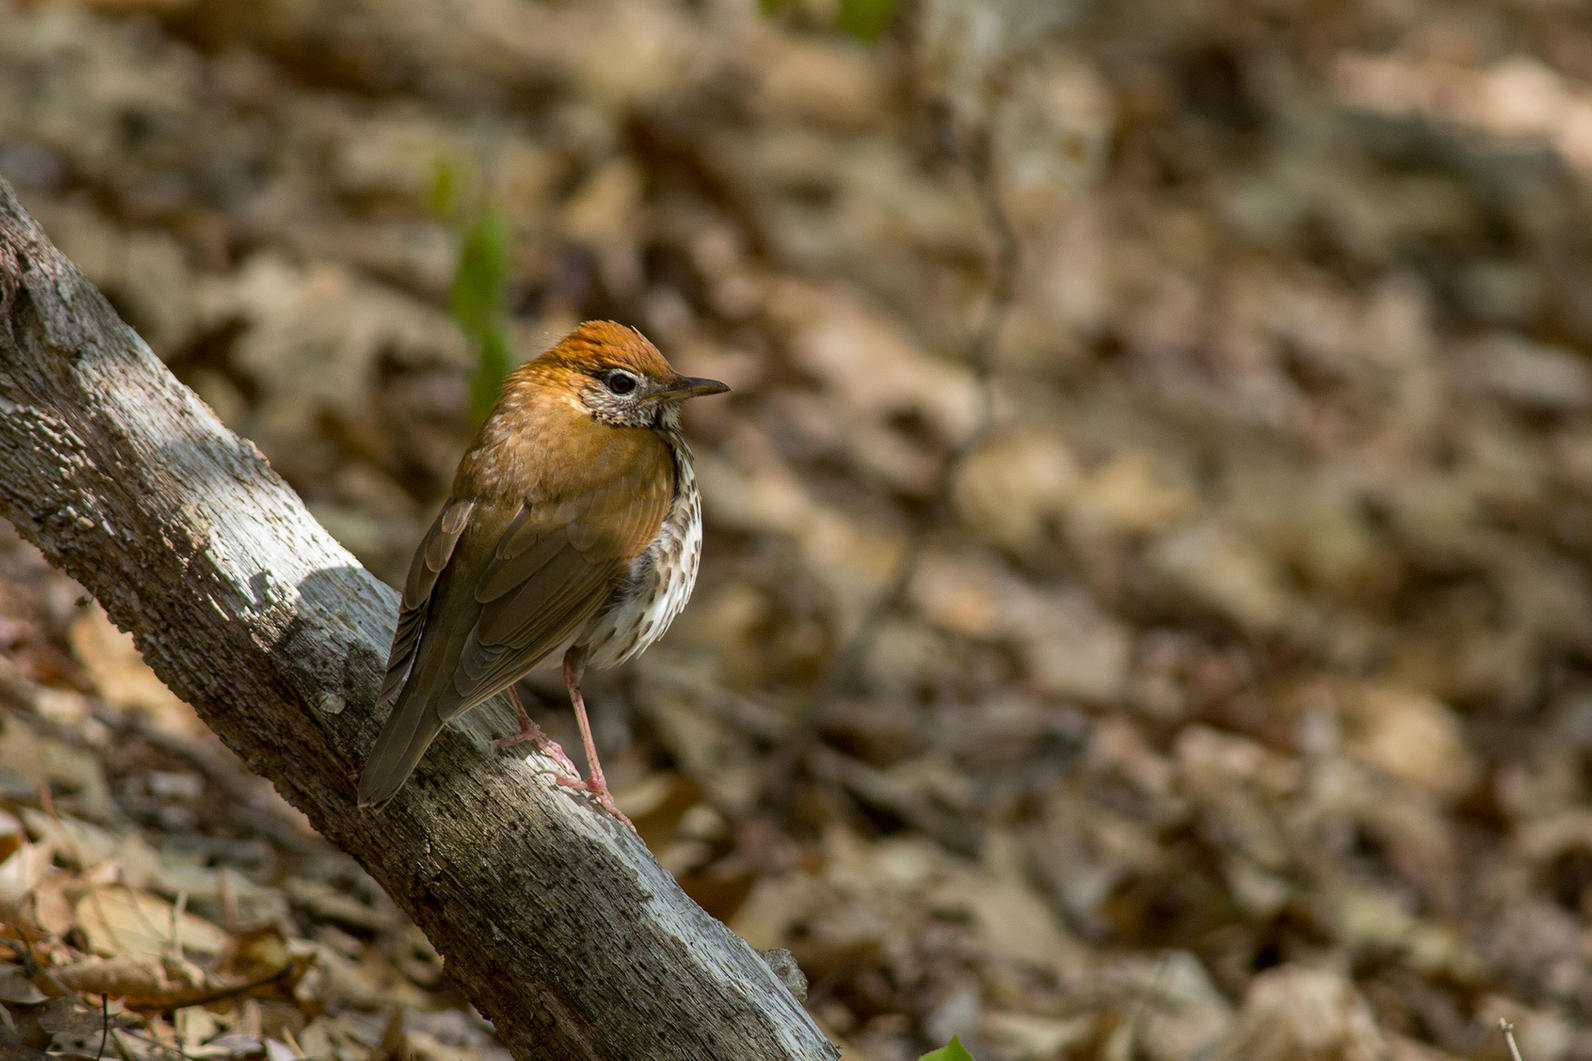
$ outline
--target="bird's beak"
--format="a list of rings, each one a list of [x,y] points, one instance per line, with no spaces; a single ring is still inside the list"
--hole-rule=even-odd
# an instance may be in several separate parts
[[[657,392],[650,397],[654,400],[679,400],[728,392],[731,388],[722,382],[710,379],[693,377],[682,377],[666,390]]]

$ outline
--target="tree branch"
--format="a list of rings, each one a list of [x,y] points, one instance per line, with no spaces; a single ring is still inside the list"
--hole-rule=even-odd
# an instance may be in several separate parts
[[[396,594],[369,574],[317,524],[253,445],[229,432],[158,360],[22,209],[8,184],[0,178],[0,514],[98,597],[118,626],[131,631],[149,664],[253,770],[263,775],[331,841],[353,855],[425,931],[466,993],[493,1022],[517,1058],[828,1059],[839,1055],[755,951],[689,900],[636,836],[598,809],[538,778],[523,759],[491,752],[481,717],[448,728],[399,797],[376,814],[355,810],[355,777],[378,726],[370,713],[396,614]]]

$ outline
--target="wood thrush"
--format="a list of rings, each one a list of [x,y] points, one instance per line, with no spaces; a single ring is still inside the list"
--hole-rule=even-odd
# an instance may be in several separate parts
[[[586,322],[548,351],[510,373],[495,406],[460,462],[448,500],[416,550],[403,590],[399,620],[376,710],[393,705],[360,776],[359,805],[378,806],[399,791],[445,722],[511,686],[537,666],[560,660],[588,760],[589,780],[563,779],[561,783],[586,789],[618,815],[598,761],[579,685],[585,666],[612,667],[640,653],[661,636],[687,602],[697,576],[702,538],[699,493],[678,418],[686,399],[728,391],[723,382],[680,376],[641,333],[611,322]],[[499,743],[547,742],[520,707],[521,734]]]

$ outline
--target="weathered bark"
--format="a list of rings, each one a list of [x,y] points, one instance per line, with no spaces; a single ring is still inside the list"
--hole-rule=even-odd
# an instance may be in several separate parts
[[[355,809],[355,778],[379,721],[369,714],[396,615],[396,594],[369,574],[319,526],[251,444],[233,434],[161,364],[101,296],[51,244],[0,178],[0,513],[98,597],[117,624],[132,633],[149,664],[253,770],[269,778],[323,835],[358,859],[428,935],[467,994],[494,1023],[516,1057],[560,1059],[818,1059],[838,1056],[795,1000],[749,946],[691,902],[633,833],[587,802],[536,777],[522,759],[491,751],[479,717],[448,728],[399,797],[378,813]]]

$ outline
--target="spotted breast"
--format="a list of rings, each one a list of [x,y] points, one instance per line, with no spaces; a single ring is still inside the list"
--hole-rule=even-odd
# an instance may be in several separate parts
[[[658,532],[643,552],[631,562],[629,574],[574,643],[589,665],[601,668],[615,667],[640,653],[662,636],[689,601],[697,577],[702,545],[701,505],[689,447],[676,430],[664,432],[671,451],[677,487],[667,515]]]

